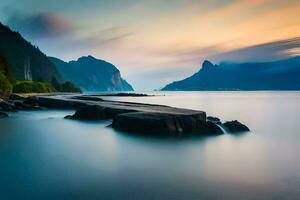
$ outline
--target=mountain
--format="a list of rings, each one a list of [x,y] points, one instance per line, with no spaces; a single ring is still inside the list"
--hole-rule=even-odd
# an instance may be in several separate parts
[[[62,76],[64,80],[69,80],[73,82],[83,90],[86,91],[131,91],[133,90],[132,86],[128,83],[122,78],[119,70],[113,65],[103,60],[97,59],[91,56],[85,56],[80,58],[76,61],[65,62],[57,58],[49,57],[49,60],[55,65]]]
[[[12,92],[12,86],[13,78],[11,72],[11,67],[8,61],[5,56],[1,54],[1,51],[0,54],[0,97],[5,96],[6,96]]]
[[[183,80],[174,82],[165,86],[162,90],[167,91],[172,91],[176,90],[187,91],[212,90],[300,90],[300,56],[283,60],[268,62],[246,63],[233,63],[225,62],[215,65],[208,61],[204,61],[201,69],[193,75]]]
[[[10,28],[0,23],[0,51],[9,61],[11,65],[11,70],[13,75],[15,79],[20,80],[35,80],[33,81],[42,80],[48,82],[50,82],[53,76],[58,80],[62,80],[59,74],[54,65],[50,62],[46,55],[42,53],[39,49],[27,41],[17,32],[12,31]]]

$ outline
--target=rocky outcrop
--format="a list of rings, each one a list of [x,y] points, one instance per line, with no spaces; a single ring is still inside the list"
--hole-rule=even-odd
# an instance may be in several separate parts
[[[224,133],[223,128],[224,127],[230,132],[236,132],[249,131],[249,129],[244,125],[237,121],[227,122],[223,124],[219,118],[213,117],[206,117],[206,113],[202,111],[191,110],[159,105],[112,101],[107,101],[95,96],[82,95],[80,96],[56,95],[58,96],[40,96],[23,98],[14,96],[11,98],[17,100],[9,100],[9,102],[2,101],[1,105],[2,105],[13,110],[20,110],[39,109],[42,107],[53,109],[75,109],[76,111],[73,115],[64,117],[67,118],[77,120],[103,120],[112,119],[112,127],[120,131],[132,133],[153,135],[174,136],[207,135],[218,135]]]
[[[82,106],[86,105],[86,104],[80,101],[74,101],[66,99],[60,98],[42,97],[35,97],[35,99],[33,99],[38,105],[46,108],[57,109],[76,109]]]
[[[224,126],[229,132],[233,132],[249,130],[246,126],[236,121],[222,123],[220,119],[216,117],[206,117],[206,112],[192,110],[175,108],[166,106],[147,104],[123,102],[112,101],[108,101],[101,99],[96,96],[90,96],[86,95],[84,96],[72,97],[69,99],[76,99],[78,104],[80,102],[87,105],[80,106],[72,116],[66,116],[66,118],[80,120],[100,120],[113,119],[112,127],[120,131],[142,134],[154,135],[177,136],[200,135],[216,135],[224,133]],[[48,101],[52,101],[50,97],[45,97]],[[63,100],[67,101],[69,100],[65,99]]]
[[[5,111],[9,111],[13,110],[13,104],[12,103],[2,99],[0,99],[0,110]]]
[[[245,125],[236,120],[232,121],[226,122],[222,124],[228,131],[233,133],[242,132],[247,132],[251,130]]]
[[[66,116],[66,118],[70,119],[85,120],[101,120],[112,119],[116,116],[120,114],[126,113],[135,112],[135,110],[127,108],[107,107],[102,106],[98,105],[86,105],[79,107],[76,111],[74,115],[70,116]]]
[[[102,107],[95,105],[85,105],[87,106],[83,106],[76,110],[75,114],[71,116],[66,116],[66,118],[71,119],[88,120],[100,120],[109,119],[109,118],[106,114],[103,107]]]
[[[206,121],[202,119],[202,113],[192,115],[178,114],[165,113],[137,112],[132,113],[127,113],[118,115],[113,119],[112,127],[118,130],[122,131],[136,133],[141,134],[162,135],[160,134],[168,135],[181,136],[186,135],[209,134],[222,134],[222,130],[214,124]]]
[[[219,124],[220,125],[221,124],[221,120],[220,119],[216,117],[208,116],[207,119],[207,121],[209,121],[215,124]]]

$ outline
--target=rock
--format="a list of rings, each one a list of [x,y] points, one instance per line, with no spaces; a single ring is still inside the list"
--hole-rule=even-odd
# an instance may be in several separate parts
[[[117,108],[111,107],[105,107],[97,105],[84,105],[77,109],[74,115],[72,116],[66,116],[65,118],[69,119],[88,120],[102,120],[111,119],[115,117],[116,115],[124,113],[134,112],[134,110]]]
[[[65,117],[66,119],[89,120],[100,120],[113,119],[112,127],[118,130],[131,133],[154,135],[175,136],[204,135],[213,135],[224,134],[222,125],[220,119],[215,117],[206,117],[206,112],[159,105],[126,102],[101,100],[99,101],[97,97],[84,96],[84,98],[75,98],[72,96],[61,95],[59,96],[38,97],[37,101],[40,106],[51,108],[66,108],[77,109],[74,115]],[[228,129],[225,124],[224,126],[229,130],[233,131],[243,131],[249,129],[245,126],[235,121],[233,122],[227,122]]]
[[[11,94],[9,98],[11,100],[23,100],[26,98],[19,95],[15,94]]]
[[[87,105],[85,103],[77,101],[73,101],[68,99],[54,98],[44,97],[36,97],[36,100],[32,100],[32,101],[36,101],[39,106],[47,108],[64,109],[76,109],[82,106]]]
[[[202,111],[198,116],[197,114],[191,115],[163,113],[139,112],[135,112],[131,113],[127,113],[118,115],[113,119],[112,127],[118,130],[128,132],[136,133],[140,134],[163,135],[170,135],[177,136],[190,135],[213,134],[221,134],[222,130],[216,125],[212,123],[201,120],[202,116]]]
[[[64,118],[71,119],[90,120],[101,120],[108,119],[108,118],[105,112],[103,107],[95,105],[85,105],[87,106],[83,106],[76,110],[75,114],[72,116],[67,116]]]
[[[0,113],[0,118],[5,118],[9,116],[7,113],[1,112]]]
[[[222,124],[228,131],[233,133],[240,132],[246,132],[251,130],[245,125],[236,120],[232,121],[226,122]]]
[[[219,123],[215,123],[210,121],[207,121],[207,126],[206,133],[211,135],[215,135],[224,134],[223,130],[220,128]]]
[[[221,124],[221,120],[220,119],[216,117],[208,116],[207,119],[207,121],[213,122],[213,123],[221,125],[219,124]]]
[[[104,100],[98,97],[90,96],[86,96],[82,95],[84,96],[76,96],[71,98],[81,100],[92,101],[102,101]]]
[[[24,108],[23,103],[23,101],[21,100],[14,100],[12,103],[14,111],[15,110],[22,110]]]
[[[34,107],[34,106],[38,106],[39,102],[38,104],[38,97],[32,96],[33,97],[28,97],[24,99],[23,100],[23,104],[27,104],[26,105]]]
[[[13,109],[13,104],[10,103],[1,99],[0,100],[0,110],[7,111],[12,111]]]

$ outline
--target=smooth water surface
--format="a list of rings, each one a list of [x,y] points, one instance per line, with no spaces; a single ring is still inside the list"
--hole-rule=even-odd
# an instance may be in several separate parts
[[[107,199],[263,199],[299,199],[300,193],[300,92],[160,92],[160,96],[148,97],[105,97],[105,99],[162,104],[179,107],[206,111],[209,115],[217,116],[224,120],[237,119],[249,126],[252,132],[236,136],[227,134],[221,136],[184,139],[165,139],[142,137],[118,132],[109,127],[110,121],[94,122],[85,122],[63,119],[64,116],[73,113],[73,111],[36,111],[11,113],[9,118],[0,120],[0,199]]]

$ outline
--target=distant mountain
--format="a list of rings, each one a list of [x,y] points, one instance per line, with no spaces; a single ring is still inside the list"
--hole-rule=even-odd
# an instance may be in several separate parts
[[[0,51],[9,61],[11,65],[11,68],[14,78],[18,80],[35,80],[33,81],[42,80],[48,82],[50,82],[53,76],[58,80],[62,80],[60,76],[54,65],[50,62],[46,55],[42,53],[39,49],[27,41],[17,32],[12,31],[11,29],[1,23],[0,24]]]
[[[65,62],[57,58],[49,57],[51,61],[57,68],[64,80],[69,80],[73,82],[83,90],[86,91],[132,91],[133,89],[131,85],[127,81],[122,78],[119,70],[113,65],[103,60],[97,59],[91,56],[85,56],[80,58],[76,61]]]
[[[193,75],[183,80],[174,82],[166,86],[161,90],[170,91],[178,90],[185,91],[216,90],[300,90],[300,57],[294,57],[288,59],[270,62],[244,63],[229,63],[224,62],[218,65],[215,65],[208,61],[204,61],[201,69]]]

